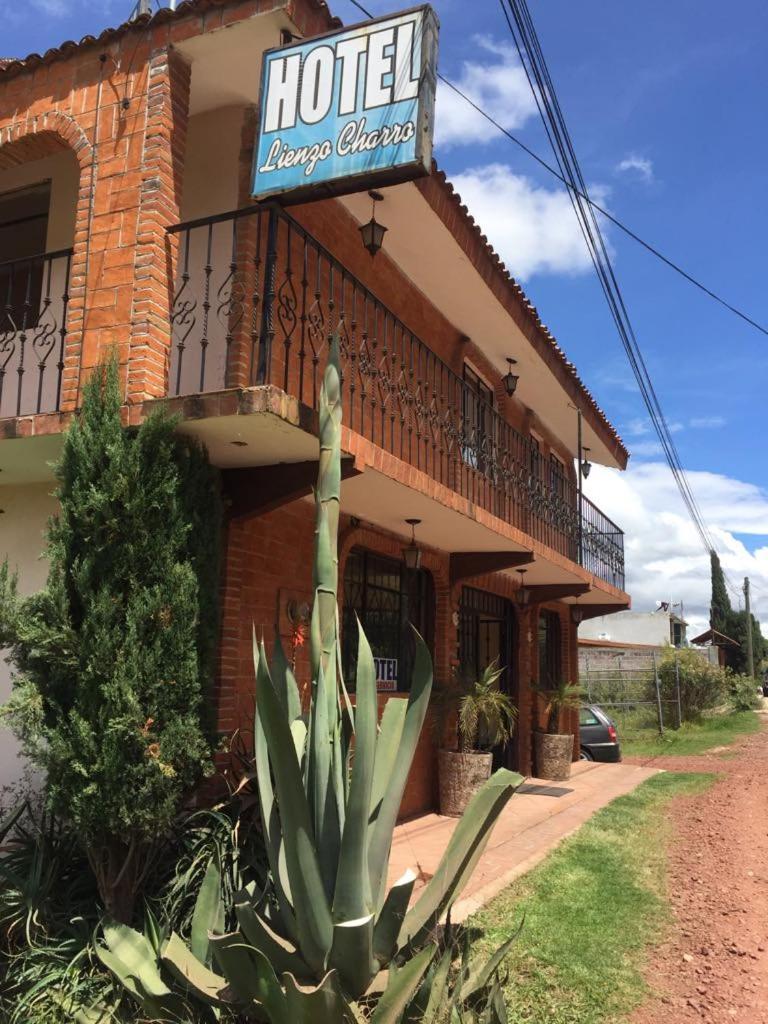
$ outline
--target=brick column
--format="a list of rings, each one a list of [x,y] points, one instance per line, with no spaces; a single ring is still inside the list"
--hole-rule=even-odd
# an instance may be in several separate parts
[[[151,55],[149,62],[146,127],[144,142],[135,259],[135,275],[132,305],[128,397],[130,404],[165,395],[167,388],[167,370],[170,360],[172,307],[178,248],[177,236],[167,234],[166,228],[179,220],[189,101],[190,68],[177,53],[166,44]]]

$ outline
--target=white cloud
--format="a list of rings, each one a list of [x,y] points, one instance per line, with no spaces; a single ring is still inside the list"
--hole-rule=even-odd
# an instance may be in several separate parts
[[[654,173],[653,164],[651,160],[633,153],[619,162],[616,167],[616,171],[620,173],[624,173],[628,172],[641,178],[644,182],[649,183],[654,180]]]
[[[519,129],[531,117],[538,112],[524,71],[513,48],[494,42],[490,37],[476,36],[473,41],[481,53],[479,61],[463,61],[460,76],[449,76],[460,89],[507,130]],[[492,142],[500,137],[497,129],[445,83],[438,80],[435,117],[435,146],[442,148]]]
[[[624,529],[627,566],[627,587],[636,610],[652,610],[659,600],[683,600],[692,635],[707,627],[711,592],[709,558],[696,531],[685,510],[670,471],[663,462],[638,463],[623,473],[595,465],[585,486],[588,496]],[[688,472],[689,481],[718,550],[725,573],[740,588],[745,576],[750,576],[753,589],[753,612],[761,619],[764,633],[768,636],[768,492],[753,484],[708,472]],[[750,551],[735,534],[747,534],[766,538],[766,544]],[[734,607],[738,607],[737,595],[730,593]]]
[[[592,271],[592,264],[568,196],[564,190],[551,190],[538,186],[528,177],[514,173],[507,164],[494,163],[469,169],[450,178],[452,183],[492,244],[516,278],[526,279],[537,273],[563,273],[572,275]],[[592,186],[592,196],[600,202],[605,200],[606,190],[600,186]]]
[[[702,417],[695,417],[690,419],[689,424],[691,428],[700,429],[718,428],[726,425],[726,420],[723,416],[717,415]]]

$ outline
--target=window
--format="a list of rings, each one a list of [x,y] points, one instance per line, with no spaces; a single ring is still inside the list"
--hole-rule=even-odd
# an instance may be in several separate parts
[[[550,488],[553,494],[560,498],[565,498],[566,495],[567,485],[565,466],[561,459],[552,452],[549,459],[550,477]]]
[[[486,475],[491,466],[492,447],[494,438],[494,396],[492,390],[469,365],[465,364],[464,371],[463,407],[462,411],[465,441],[462,451],[464,462]]]
[[[587,726],[600,725],[600,722],[590,709],[582,707],[579,712],[579,722],[580,726]]]
[[[342,665],[347,686],[353,691],[357,653],[356,615],[364,628],[376,662],[378,689],[386,691],[407,691],[410,687],[415,647],[411,622],[432,648],[434,627],[434,593],[431,575],[426,571],[409,572],[401,561],[380,556],[365,549],[356,548],[349,555],[345,564],[342,652]]]
[[[561,627],[559,615],[555,612],[549,611],[542,611],[539,616],[538,629],[539,685],[546,687],[559,681],[561,673]]]
[[[18,331],[36,326],[39,313],[43,282],[44,262],[42,257],[46,250],[50,196],[50,181],[0,195],[0,331]]]

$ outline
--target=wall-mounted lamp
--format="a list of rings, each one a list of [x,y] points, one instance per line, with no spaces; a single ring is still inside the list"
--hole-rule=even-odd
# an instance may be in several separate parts
[[[382,247],[384,236],[388,229],[384,226],[376,221],[375,216],[375,205],[384,199],[381,193],[374,191],[368,193],[372,200],[372,216],[370,221],[360,226],[359,229],[364,246],[373,258]]]
[[[421,519],[411,518],[404,521],[411,526],[412,535],[410,544],[402,549],[403,560],[405,565],[408,570],[415,571],[421,567],[421,561],[422,553],[415,540],[415,527],[421,523]]]
[[[517,571],[520,577],[520,586],[516,594],[516,600],[519,605],[524,606],[528,604],[530,600],[530,590],[525,585],[525,575],[527,571],[526,569],[518,569]]]
[[[592,466],[588,459],[588,453],[591,449],[588,447],[583,447],[583,459],[581,463],[581,470],[582,474],[585,479],[589,476]]]
[[[507,356],[507,361],[509,365],[509,369],[507,373],[503,378],[503,382],[506,393],[511,398],[515,393],[520,376],[514,373],[512,367],[517,364],[517,360]]]

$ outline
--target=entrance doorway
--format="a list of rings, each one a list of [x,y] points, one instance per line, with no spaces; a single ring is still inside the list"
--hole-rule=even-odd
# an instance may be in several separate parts
[[[491,593],[470,587],[463,587],[460,601],[459,656],[462,672],[471,673],[476,679],[488,665],[496,659],[504,670],[499,680],[499,686],[510,698],[514,706],[518,706],[518,683],[516,669],[516,648],[514,607],[510,601]],[[494,769],[502,766],[516,769],[518,765],[517,727],[507,746],[494,749]]]

